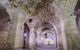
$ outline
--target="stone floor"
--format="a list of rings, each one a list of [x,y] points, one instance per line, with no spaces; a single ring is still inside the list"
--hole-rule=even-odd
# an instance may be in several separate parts
[[[30,50],[28,49],[23,49],[17,48],[19,49],[13,49],[16,50]]]
[[[35,50],[58,50],[55,48],[38,48]],[[31,50],[29,49],[13,49],[16,50]]]
[[[40,47],[41,46],[37,47],[37,49],[35,50],[59,50],[55,47],[51,46],[42,46]],[[31,50],[29,49],[13,49],[16,50]]]

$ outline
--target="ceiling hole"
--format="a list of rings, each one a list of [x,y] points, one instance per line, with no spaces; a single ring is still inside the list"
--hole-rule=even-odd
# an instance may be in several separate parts
[[[32,19],[29,19],[30,24],[32,21]]]
[[[11,1],[13,0],[8,0]]]

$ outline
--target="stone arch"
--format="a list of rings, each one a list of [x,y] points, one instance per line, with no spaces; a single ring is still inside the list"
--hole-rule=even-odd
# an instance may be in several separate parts
[[[23,40],[24,27],[24,23],[28,24],[27,25],[29,24],[25,21],[28,20],[29,16],[30,15],[26,14],[26,12],[22,10],[17,9],[16,8],[14,12],[12,9],[11,13],[9,12],[12,17],[17,17],[12,19],[16,19],[15,22],[16,26],[14,27],[16,27],[15,31],[16,29],[15,33],[15,37],[13,38],[15,38],[14,43],[14,48],[22,48]],[[14,13],[15,16],[13,16]],[[15,12],[16,11],[18,12]],[[18,13],[18,14],[17,15],[17,13]],[[14,25],[14,24],[13,23],[13,25]]]
[[[49,36],[46,38],[53,37],[49,39],[53,41],[50,42],[53,44],[50,44],[55,46],[53,47],[57,47],[57,37],[56,32],[49,30],[42,32],[42,36],[40,37],[46,37],[43,35],[47,34]],[[44,39],[44,41],[45,41],[45,40]]]
[[[29,48],[32,49],[34,48],[36,43],[35,44],[36,40],[36,34],[34,26],[35,26],[36,22],[36,17],[32,16],[28,15],[30,16],[27,15],[27,17],[25,17],[24,23],[26,23],[30,30],[29,31]],[[22,25],[23,25],[23,24],[22,23]],[[35,41],[35,42],[34,43],[34,41]]]
[[[57,32],[55,31],[57,31],[55,26],[54,26],[50,24],[48,26],[44,26],[40,27],[36,30],[37,34],[37,43],[38,41],[37,45],[41,45],[41,41],[40,40],[42,39],[40,39],[42,36],[44,32],[55,32],[56,38],[56,44],[57,42]],[[47,30],[42,30],[45,29]],[[54,27],[55,27],[55,28],[54,29]],[[57,44],[56,45],[57,47]]]
[[[22,48],[23,35],[24,29],[24,24],[26,20],[26,18],[29,16],[27,15],[26,14],[23,10],[15,9],[7,9],[8,12],[10,16],[11,22],[10,30],[8,38],[7,42],[8,40],[8,45],[11,45],[11,47],[7,47],[11,49],[18,48]]]

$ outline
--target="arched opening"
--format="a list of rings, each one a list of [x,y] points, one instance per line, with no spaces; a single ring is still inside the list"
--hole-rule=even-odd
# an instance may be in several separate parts
[[[7,12],[6,8],[4,6],[0,5],[0,50],[4,50],[6,47],[7,42],[6,44],[7,40],[7,38],[9,33],[10,25],[10,18],[8,13]]]
[[[30,30],[27,24],[25,22],[24,24],[24,28],[23,37],[23,41],[22,48],[25,49],[29,49],[29,32]]]
[[[78,0],[74,10],[74,15],[76,15],[76,19],[74,20],[76,20],[76,24],[79,31],[80,31],[80,0]]]
[[[42,41],[44,46],[49,46],[56,47],[57,45],[56,43],[57,41],[56,37],[57,39],[56,34],[57,33],[52,32],[54,31],[47,30],[43,32],[42,35],[41,39]]]
[[[37,49],[42,49],[46,48],[44,49],[48,50],[46,49],[51,50],[49,49],[53,50],[54,49],[52,48],[57,49],[57,35],[55,31],[54,32],[54,28],[46,27],[40,27],[37,31]]]

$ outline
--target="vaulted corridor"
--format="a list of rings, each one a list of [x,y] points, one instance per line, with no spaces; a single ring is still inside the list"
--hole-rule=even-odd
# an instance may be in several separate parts
[[[80,12],[80,7],[79,9],[80,1],[78,0],[0,0],[0,50],[80,50],[80,22],[79,16]]]

